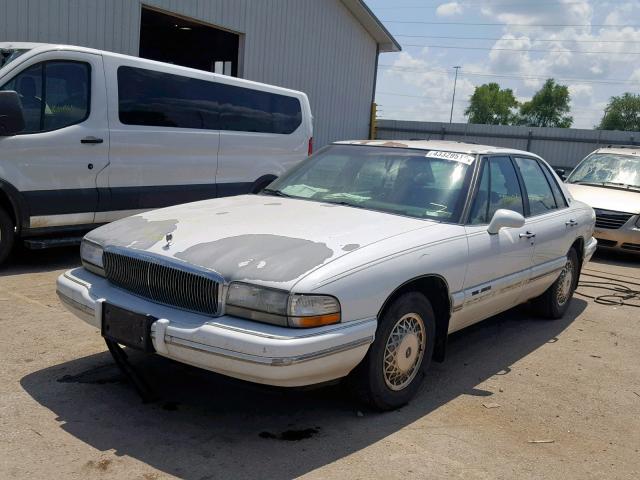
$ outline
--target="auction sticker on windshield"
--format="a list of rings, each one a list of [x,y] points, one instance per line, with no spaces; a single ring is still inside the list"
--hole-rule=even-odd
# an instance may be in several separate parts
[[[461,162],[466,164],[471,165],[475,159],[475,156],[461,153],[442,151],[429,151],[424,157],[431,158],[435,158]]]

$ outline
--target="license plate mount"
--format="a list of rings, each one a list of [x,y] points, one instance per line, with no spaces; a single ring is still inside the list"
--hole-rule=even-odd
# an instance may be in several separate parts
[[[151,325],[158,319],[150,315],[142,314],[135,312],[104,302],[102,306],[102,310],[101,333],[104,338],[137,350],[148,352],[155,352],[151,338]]]

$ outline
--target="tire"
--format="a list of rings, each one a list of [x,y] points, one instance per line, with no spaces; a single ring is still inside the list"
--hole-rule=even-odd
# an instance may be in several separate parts
[[[541,316],[548,319],[559,319],[563,317],[569,306],[574,292],[577,286],[580,270],[580,264],[577,252],[572,247],[567,254],[567,262],[558,279],[539,297],[534,301],[537,306]]]
[[[4,263],[12,250],[15,239],[15,226],[10,216],[0,207],[0,266]]]
[[[350,377],[351,387],[358,399],[378,410],[391,410],[405,405],[415,395],[423,380],[433,354],[436,328],[435,317],[431,304],[423,295],[416,292],[408,292],[396,299],[385,311],[379,320],[376,337],[365,358],[352,373]],[[414,333],[403,332],[403,327],[413,329]],[[396,341],[396,348],[387,349],[390,343]],[[389,354],[389,363],[385,362],[385,353]],[[393,355],[392,351],[398,351],[398,356]]]

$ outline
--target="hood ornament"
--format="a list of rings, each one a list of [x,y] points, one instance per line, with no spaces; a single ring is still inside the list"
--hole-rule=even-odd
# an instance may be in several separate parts
[[[173,243],[173,235],[172,233],[168,233],[167,235],[166,233],[165,239],[167,243],[166,244],[163,248],[168,250]]]

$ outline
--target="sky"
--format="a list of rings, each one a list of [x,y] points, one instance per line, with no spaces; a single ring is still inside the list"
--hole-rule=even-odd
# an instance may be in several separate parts
[[[548,78],[555,78],[560,83],[569,87],[574,128],[592,128],[598,124],[610,97],[627,92],[640,93],[640,0],[465,0],[449,1],[427,0],[365,0],[368,5],[404,48],[400,53],[380,54],[376,100],[379,106],[379,117],[403,120],[449,121],[454,79],[454,66],[460,66],[453,117],[453,122],[467,122],[464,113],[475,86],[495,81],[503,88],[511,88],[519,101],[529,100]]]

